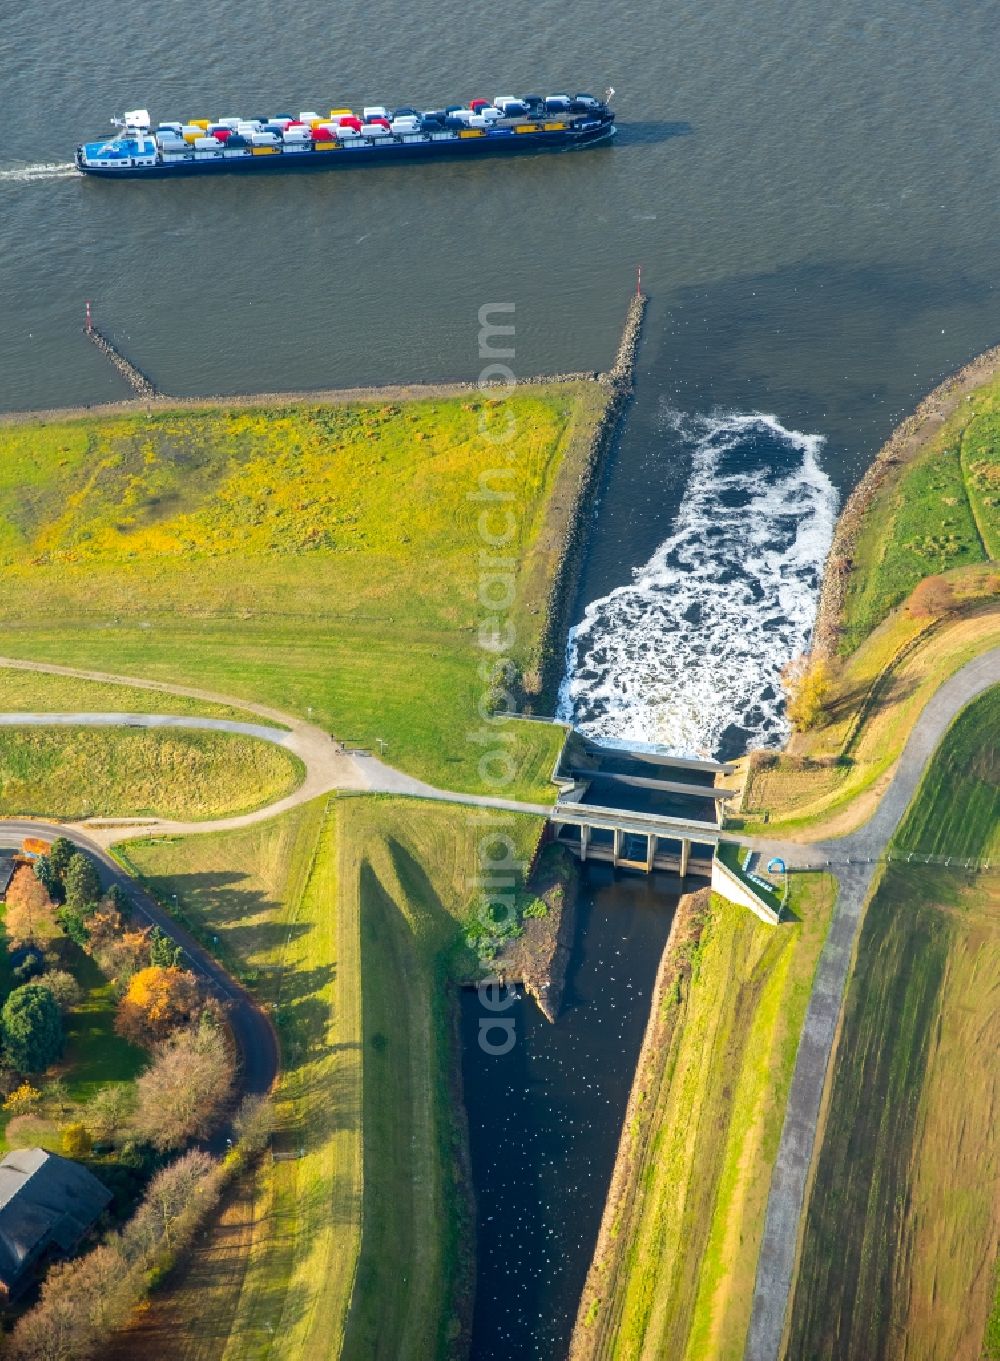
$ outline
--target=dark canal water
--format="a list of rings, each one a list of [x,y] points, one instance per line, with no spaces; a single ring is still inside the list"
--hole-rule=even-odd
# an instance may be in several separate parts
[[[658,962],[671,923],[675,901],[653,877],[616,877],[608,866],[590,866],[579,892],[577,941],[570,964],[564,1010],[556,1026],[549,1025],[529,998],[503,1014],[515,1020],[515,1044],[504,1057],[487,1057],[479,1047],[480,1022],[485,1013],[475,993],[463,993],[462,1016],[465,1088],[477,1195],[479,1261],[473,1352],[478,1361],[563,1355],[596,1236]]]
[[[730,753],[746,740],[781,737],[775,673],[808,636],[818,575],[836,504],[899,416],[943,375],[1000,337],[996,239],[1000,180],[995,4],[855,0],[788,6],[749,0],[643,5],[592,0],[404,6],[385,0],[210,6],[186,0],[121,8],[7,3],[0,24],[0,77],[6,100],[0,159],[0,408],[46,407],[120,398],[120,381],[78,334],[84,300],[163,390],[184,395],[476,376],[478,308],[489,301],[516,303],[516,368],[521,374],[607,366],[639,262],[651,301],[630,421],[594,508],[563,705],[601,736]],[[499,1061],[468,1045],[466,1071],[480,1212],[476,1357],[562,1356],[611,1164],[652,975],[672,906],[642,880],[587,878],[566,1017],[553,1029],[519,1003],[515,1052]],[[601,88],[615,84],[622,129],[611,147],[558,157],[272,179],[114,185],[83,181],[66,170],[75,141],[100,131],[113,111],[147,104],[156,116],[212,117],[345,102],[433,103],[531,88]]]

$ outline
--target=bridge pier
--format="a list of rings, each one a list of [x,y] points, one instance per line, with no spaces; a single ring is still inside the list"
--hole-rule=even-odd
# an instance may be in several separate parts
[[[581,862],[587,861],[587,854],[590,838],[591,829],[589,825],[585,823],[580,826]]]
[[[624,839],[624,833],[622,828],[616,826],[613,830],[613,863],[617,868],[622,858],[622,847]]]
[[[651,873],[654,868],[657,840],[656,834],[651,832],[647,838],[647,850],[646,869],[647,873]]]

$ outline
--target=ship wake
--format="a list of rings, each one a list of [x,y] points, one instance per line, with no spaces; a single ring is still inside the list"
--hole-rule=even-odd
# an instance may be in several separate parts
[[[559,716],[604,742],[663,745],[678,755],[731,757],[747,745],[775,745],[788,735],[779,676],[788,659],[808,646],[814,622],[822,569],[831,541],[838,499],[834,486],[819,464],[822,437],[785,428],[775,417],[758,412],[692,417],[667,409],[662,414],[664,456],[681,446],[691,460],[691,471],[672,532],[646,563],[633,570],[633,581],[592,602],[568,639],[566,674],[560,691]]]
[[[62,163],[40,163],[0,168],[0,181],[29,182],[66,178],[74,174],[77,169],[72,161]]]

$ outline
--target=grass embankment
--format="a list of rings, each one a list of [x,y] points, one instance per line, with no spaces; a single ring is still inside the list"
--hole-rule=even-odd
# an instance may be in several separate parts
[[[546,600],[593,430],[608,397],[604,386],[580,382],[518,390],[505,401],[479,394],[399,403],[168,412],[0,427],[0,562],[6,583],[0,613],[5,653],[194,685],[272,705],[326,725],[340,738],[373,747],[383,738],[391,762],[443,787],[483,789],[479,746],[467,735],[482,726],[479,626],[497,612],[514,637],[511,658],[530,688],[539,665]],[[517,779],[505,792],[542,799],[560,735],[541,724],[513,727]],[[482,552],[515,561],[515,599],[480,560]],[[497,443],[513,422],[517,438]]]
[[[993,1296],[1000,1228],[1000,1079],[996,1062],[1000,1039],[1000,873],[971,876],[956,870],[895,862],[887,868],[866,910],[836,1051],[808,1205],[786,1350],[788,1358],[898,1361],[979,1361]],[[1000,690],[992,690],[964,711],[943,743],[894,841],[893,850],[951,854],[980,861],[996,856],[1000,806]]]
[[[279,800],[299,785],[305,769],[296,755],[263,740],[219,732],[133,730],[113,728],[61,727],[50,729],[0,729],[0,816],[27,814],[71,819],[93,816],[161,816],[197,820],[247,812]]]
[[[803,1021],[818,957],[827,932],[833,900],[833,881],[827,876],[793,876],[786,924],[769,928],[744,909],[712,894],[706,909],[677,925],[660,981],[619,1156],[615,1189],[581,1306],[572,1355],[575,1361],[636,1361],[640,1358],[727,1358],[741,1355],[748,1323],[769,1186]]]
[[[752,759],[744,797],[745,825],[814,836],[844,834],[868,817],[923,705],[947,677],[975,656],[1000,644],[1000,398],[1000,379],[992,379],[959,404],[943,426],[930,425],[895,468],[888,463],[881,485],[859,510],[850,504],[837,536],[844,535],[850,548],[835,545],[834,558],[851,561],[835,632],[840,654],[833,660],[830,692],[819,725],[794,737],[787,752]],[[935,621],[910,613],[907,602],[915,588],[930,575],[942,575],[953,589],[955,609]]]
[[[807,839],[848,833],[869,817],[923,707],[945,680],[978,655],[1000,645],[1000,607],[983,598],[992,571],[978,568],[967,571],[963,585],[971,592],[969,612],[933,624],[896,610],[838,670],[823,725],[794,737],[787,752],[761,754],[752,759],[743,800],[743,826],[748,829],[802,835]]]
[[[852,574],[847,586],[841,636],[841,651],[852,653],[925,576],[995,559],[1000,551],[1000,379],[993,379],[962,402],[942,428],[924,443],[918,454],[876,493],[856,540]]]
[[[463,1134],[454,1123],[452,1027],[447,981],[467,964],[459,927],[468,913],[480,825],[464,811],[405,800],[352,798],[308,807],[242,832],[129,845],[128,857],[163,901],[178,912],[277,1014],[284,1071],[278,1095],[277,1158],[263,1167],[253,1185],[239,1186],[220,1223],[125,1343],[153,1347],[159,1357],[190,1361],[331,1357],[392,1359],[446,1356],[459,1345],[467,1274]],[[529,857],[541,824],[534,818],[513,818],[508,829]]]

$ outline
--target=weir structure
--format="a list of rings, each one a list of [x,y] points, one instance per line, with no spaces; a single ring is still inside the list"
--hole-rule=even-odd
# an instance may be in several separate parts
[[[604,861],[617,867],[651,873],[655,870],[677,873],[682,879],[691,874],[710,877],[716,847],[721,838],[725,804],[735,794],[716,785],[718,775],[731,773],[733,767],[716,761],[679,758],[651,749],[608,748],[597,744],[575,730],[568,734],[554,776],[562,792],[549,816],[556,840],[583,861]]]

